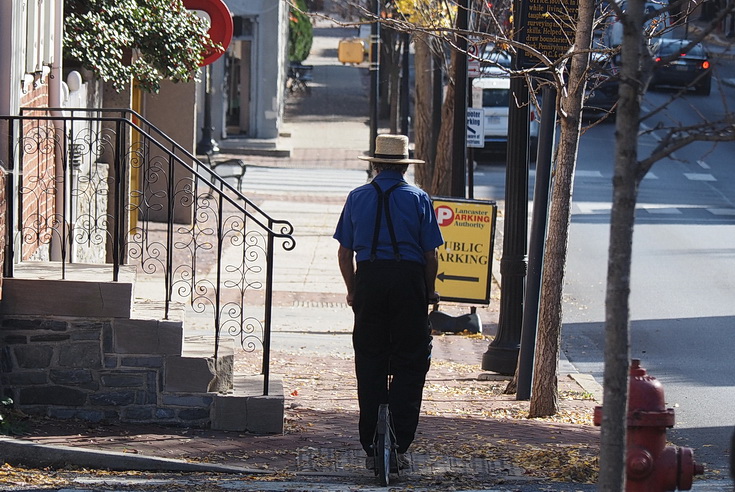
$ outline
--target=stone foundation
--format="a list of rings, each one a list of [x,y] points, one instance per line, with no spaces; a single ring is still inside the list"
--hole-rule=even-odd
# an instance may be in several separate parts
[[[112,421],[148,423],[152,422],[191,427],[204,427],[210,424],[210,412],[215,394],[167,392],[163,382],[168,360],[179,360],[182,348],[182,322],[162,321],[53,319],[5,316],[0,327],[0,382],[3,396],[12,398],[16,407],[28,414],[66,419],[76,418],[94,422]]]

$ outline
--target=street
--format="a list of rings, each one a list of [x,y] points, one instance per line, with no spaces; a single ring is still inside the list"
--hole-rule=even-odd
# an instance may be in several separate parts
[[[732,354],[735,343],[733,293],[735,289],[735,195],[734,142],[717,144],[696,143],[655,164],[641,185],[637,205],[631,285],[631,355],[663,384],[667,406],[675,409],[676,425],[667,435],[674,444],[694,448],[695,460],[724,477],[728,476],[730,438],[734,427],[735,377]],[[591,128],[581,138],[575,183],[564,296],[563,352],[580,372],[591,374],[602,384],[604,339],[604,307],[614,155],[614,121]],[[720,82],[732,76],[732,67],[719,63],[711,97],[688,95],[644,123],[644,129],[656,128],[657,123],[689,125],[701,121],[703,114],[713,119],[735,104],[735,89]],[[503,199],[504,165],[479,166],[475,175],[475,198]],[[643,111],[649,111],[669,100],[675,91],[646,93]],[[656,145],[659,133],[643,133],[639,143],[639,159],[645,158]]]

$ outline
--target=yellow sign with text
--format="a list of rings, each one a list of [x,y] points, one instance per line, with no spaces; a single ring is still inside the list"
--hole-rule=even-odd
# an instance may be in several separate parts
[[[442,301],[490,304],[491,273],[497,208],[496,202],[437,197],[433,199],[433,206],[445,242],[439,249],[439,267],[437,275],[436,289],[439,293]]]

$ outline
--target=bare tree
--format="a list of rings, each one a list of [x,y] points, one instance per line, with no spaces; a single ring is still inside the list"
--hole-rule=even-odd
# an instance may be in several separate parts
[[[431,184],[434,173],[435,141],[432,128],[433,100],[432,82],[433,76],[432,49],[431,44],[434,38],[425,33],[416,32],[414,36],[414,47],[415,91],[414,95],[415,101],[414,121],[415,151],[416,157],[425,161],[424,165],[415,167],[415,179],[418,185],[425,189]]]
[[[595,5],[593,0],[579,0],[578,17],[567,86],[558,91],[560,112],[560,142],[556,151],[554,183],[543,267],[540,305],[537,342],[537,353],[534,366],[534,374],[529,417],[552,416],[558,412],[558,398],[557,375],[562,319],[562,288],[566,264],[569,224],[571,219],[571,203],[573,180],[582,125],[582,112],[587,76],[589,67]]]
[[[650,16],[644,15],[645,0],[629,0],[626,12],[616,11],[623,23],[623,40],[621,48],[622,67],[620,77],[620,94],[616,124],[616,149],[610,231],[605,307],[605,334],[603,415],[601,429],[601,441],[599,491],[624,491],[626,475],[626,425],[628,394],[628,377],[630,354],[629,306],[632,244],[638,186],[653,164],[679,149],[696,141],[734,141],[735,137],[732,113],[717,121],[704,120],[699,124],[685,127],[677,125],[656,129],[662,136],[657,146],[649,156],[640,161],[637,152],[641,120],[641,99],[653,69],[652,60],[646,46],[643,27]],[[711,25],[689,44],[693,45],[705,37],[732,9],[732,5],[721,12]],[[679,8],[685,17],[690,14],[690,7],[684,8],[684,1],[673,3],[670,8]],[[652,113],[663,110],[657,107]]]

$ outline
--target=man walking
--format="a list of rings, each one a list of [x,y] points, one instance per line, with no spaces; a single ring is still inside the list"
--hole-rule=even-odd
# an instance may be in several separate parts
[[[376,175],[372,182],[354,189],[347,198],[334,236],[339,242],[338,256],[339,266],[347,288],[347,302],[352,308],[355,316],[353,340],[360,412],[359,427],[360,441],[368,456],[366,463],[367,468],[374,469],[374,453],[372,446],[379,405],[388,402],[396,435],[399,468],[409,467],[405,454],[414,438],[418,423],[425,376],[429,368],[431,339],[428,327],[428,303],[439,301],[434,287],[437,270],[437,247],[444,243],[428,194],[405,181],[404,176],[409,164],[420,164],[424,161],[409,158],[407,137],[400,135],[379,135],[376,139],[374,156],[358,158],[372,162]],[[393,377],[389,392],[387,386],[388,373]]]

